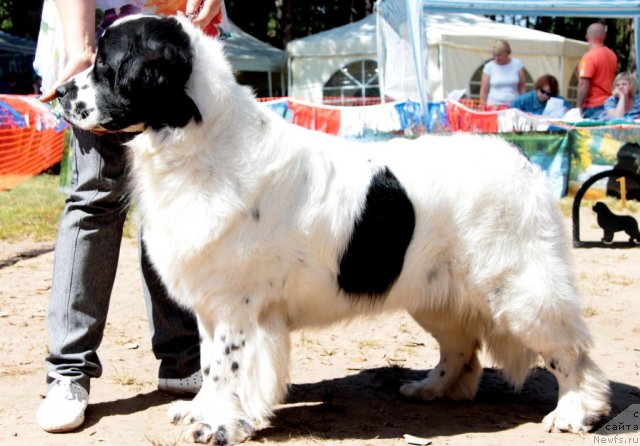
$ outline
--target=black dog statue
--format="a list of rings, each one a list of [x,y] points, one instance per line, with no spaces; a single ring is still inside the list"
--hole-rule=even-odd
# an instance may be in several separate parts
[[[604,232],[602,243],[609,244],[613,243],[614,232],[623,231],[630,236],[629,242],[635,242],[636,244],[640,244],[640,232],[638,228],[638,224],[634,217],[617,215],[610,210],[604,202],[597,202],[592,208],[597,215],[597,222]]]

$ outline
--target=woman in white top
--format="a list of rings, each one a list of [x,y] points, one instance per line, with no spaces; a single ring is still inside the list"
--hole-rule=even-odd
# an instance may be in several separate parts
[[[507,105],[518,96],[526,91],[523,64],[520,60],[511,57],[511,48],[507,41],[499,39],[495,41],[492,47],[493,59],[485,64],[481,80],[480,97],[480,102],[482,106],[488,105],[493,106]]]

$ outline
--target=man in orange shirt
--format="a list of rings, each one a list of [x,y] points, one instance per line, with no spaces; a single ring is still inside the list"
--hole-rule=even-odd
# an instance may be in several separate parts
[[[600,23],[593,23],[587,28],[586,39],[590,48],[588,52],[583,55],[580,61],[578,71],[579,80],[577,96],[577,106],[584,118],[595,118],[604,110],[604,102],[611,94],[614,79],[617,69],[617,57],[615,53],[604,45],[606,34],[606,28]]]

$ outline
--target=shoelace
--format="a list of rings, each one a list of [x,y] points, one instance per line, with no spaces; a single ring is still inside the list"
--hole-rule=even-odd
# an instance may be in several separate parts
[[[68,400],[72,400],[77,399],[77,391],[76,387],[72,385],[71,378],[62,375],[53,371],[48,372],[48,376],[56,380],[55,385],[62,385],[66,393],[65,398]]]

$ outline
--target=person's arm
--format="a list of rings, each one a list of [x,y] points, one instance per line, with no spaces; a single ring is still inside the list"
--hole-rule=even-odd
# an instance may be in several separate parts
[[[518,91],[520,95],[524,94],[526,92],[525,77],[524,70],[520,69],[518,74],[519,76]]]
[[[204,29],[220,12],[223,0],[188,0],[184,11],[186,15],[194,15],[192,22],[195,26]]]
[[[71,77],[92,65],[95,57],[95,0],[56,0],[56,5],[59,15],[64,38],[66,59],[65,67],[55,85],[40,97],[40,101],[47,102],[55,98],[55,89]]]
[[[481,106],[485,106],[487,101],[490,84],[490,76],[485,73],[483,73],[481,77],[480,96],[480,104]]]
[[[591,79],[589,78],[580,77],[577,90],[577,97],[576,106],[580,109],[581,115],[584,109],[584,103],[590,89]]]
[[[622,118],[624,117],[626,113],[625,109],[626,101],[624,97],[620,98],[619,98],[618,102],[615,108],[610,108],[606,110],[606,113],[608,117],[617,118]]]

